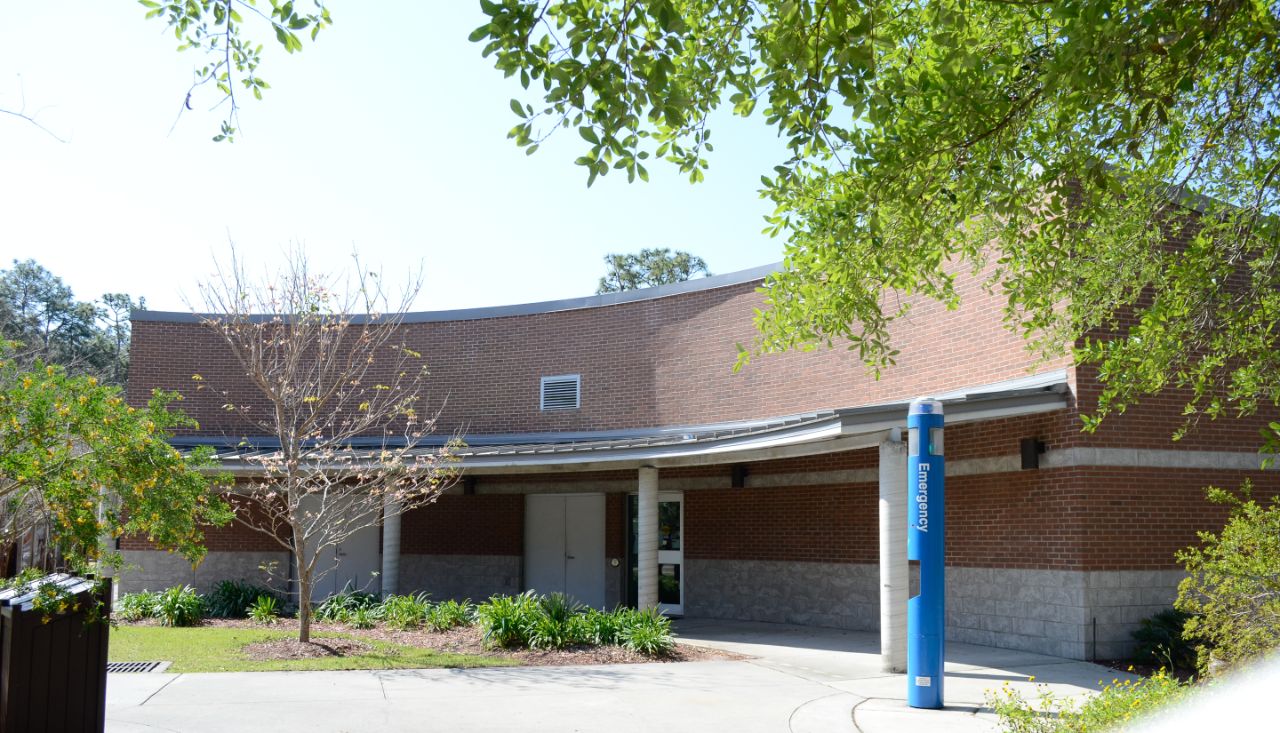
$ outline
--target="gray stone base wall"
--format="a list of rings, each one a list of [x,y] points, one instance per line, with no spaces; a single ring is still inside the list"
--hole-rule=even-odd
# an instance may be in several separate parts
[[[948,638],[965,642],[1037,652],[1076,659],[1121,659],[1133,651],[1131,632],[1139,627],[1141,620],[1171,606],[1183,573],[1177,570],[1151,571],[1068,571],[966,568],[947,569],[947,604]]]
[[[522,557],[516,556],[494,555],[435,555],[403,554],[400,559],[399,589],[401,593],[428,592],[434,600],[453,599],[457,600],[470,599],[477,602],[485,600],[496,594],[515,594],[521,592]]]
[[[1086,599],[1097,622],[1096,659],[1122,659],[1132,651],[1134,643],[1130,634],[1140,626],[1140,621],[1170,607],[1177,595],[1177,586],[1186,575],[1182,570],[1163,570],[1159,571],[1093,571],[1088,573],[1086,584]]]
[[[694,617],[791,623],[860,630],[878,630],[878,565],[744,560],[697,560],[685,559],[685,614]]]
[[[193,569],[188,561],[178,555],[163,551],[122,550],[126,565],[117,578],[118,593],[131,593],[145,590],[157,591],[174,586],[191,585],[199,592],[207,593],[222,580],[240,580],[263,586],[270,586],[270,576],[260,568],[265,564],[276,562],[278,581],[288,570],[289,555],[285,552],[235,552],[225,551],[209,552],[199,566]]]
[[[1114,659],[1126,657],[1133,649],[1131,634],[1140,621],[1170,606],[1183,574],[1179,571],[1081,571],[972,568],[947,568],[947,638],[952,641],[1014,649],[1076,659]],[[686,560],[685,611],[687,616],[814,625],[859,630],[879,630],[879,565],[760,561]],[[913,572],[912,592],[918,592]]]
[[[1090,612],[1086,603],[1086,572],[1073,571],[972,568],[947,568],[947,639],[957,641],[1026,651],[1084,660],[1088,655]]]

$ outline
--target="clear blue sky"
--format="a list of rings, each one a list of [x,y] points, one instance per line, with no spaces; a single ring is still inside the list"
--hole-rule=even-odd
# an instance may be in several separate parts
[[[714,272],[727,272],[779,260],[783,242],[760,234],[769,205],[758,198],[759,176],[784,158],[783,146],[760,119],[716,118],[709,179],[694,187],[667,165],[651,165],[652,182],[631,184],[616,173],[587,189],[582,169],[571,164],[582,144],[572,130],[559,134],[530,158],[505,138],[515,119],[507,102],[523,90],[500,74],[465,37],[485,19],[472,0],[433,2],[332,0],[333,27],[300,54],[289,57],[269,46],[262,74],[273,86],[263,102],[246,101],[242,114],[242,138],[233,145],[211,143],[220,117],[198,105],[169,132],[190,80],[192,55],[175,53],[175,38],[131,0],[72,0],[54,3],[0,0],[0,107],[18,108],[25,90],[26,110],[69,142],[60,143],[21,121],[0,116],[0,261],[32,257],[66,280],[81,299],[116,290],[146,297],[151,308],[180,310],[232,239],[251,261],[269,267],[291,241],[303,243],[314,265],[329,271],[347,267],[353,247],[390,277],[421,260],[428,284],[417,309],[449,309],[570,297],[593,293],[605,254],[661,245],[703,255]]]

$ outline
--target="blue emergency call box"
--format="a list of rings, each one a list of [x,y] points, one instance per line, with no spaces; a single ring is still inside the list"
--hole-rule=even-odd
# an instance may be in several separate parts
[[[919,563],[919,594],[908,600],[907,701],[909,706],[917,708],[941,708],[944,704],[945,592],[945,470],[943,452],[943,407],[940,401],[921,397],[910,404],[908,415],[908,559]]]

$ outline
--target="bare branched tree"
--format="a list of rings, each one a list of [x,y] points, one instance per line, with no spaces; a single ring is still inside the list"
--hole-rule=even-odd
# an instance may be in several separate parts
[[[254,464],[253,476],[239,485],[231,498],[240,522],[275,539],[293,555],[300,624],[299,641],[309,641],[313,587],[336,566],[336,560],[324,551],[391,516],[433,502],[455,479],[453,452],[457,440],[432,448],[423,444],[439,413],[424,414],[426,366],[422,356],[404,343],[403,316],[422,285],[418,274],[393,302],[376,273],[366,272],[356,258],[357,275],[351,281],[310,273],[304,253],[295,248],[278,274],[252,281],[234,252],[229,267],[219,266],[214,278],[200,287],[205,311],[199,319],[223,338],[247,378],[265,402],[238,404],[229,385],[213,385],[200,379],[200,388],[214,388],[226,401],[222,408],[240,414],[257,434],[271,439],[271,445],[246,452],[244,460]]]

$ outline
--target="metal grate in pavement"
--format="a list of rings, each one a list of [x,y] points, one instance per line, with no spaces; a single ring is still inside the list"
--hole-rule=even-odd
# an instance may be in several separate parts
[[[168,666],[169,662],[157,661],[147,661],[145,662],[108,662],[107,667],[107,673],[147,673],[160,671]]]

